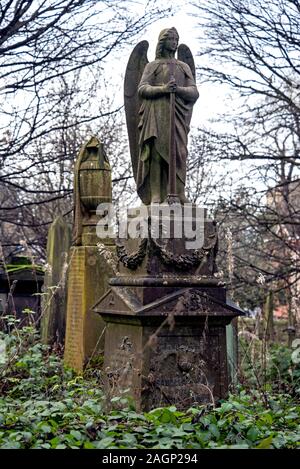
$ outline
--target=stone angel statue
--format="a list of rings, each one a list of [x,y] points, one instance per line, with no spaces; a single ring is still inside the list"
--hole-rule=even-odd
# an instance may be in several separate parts
[[[144,204],[165,202],[170,194],[176,196],[181,203],[189,202],[185,195],[187,148],[187,139],[193,106],[199,95],[195,81],[195,67],[192,53],[186,45],[182,44],[178,47],[179,35],[175,28],[161,30],[159,35],[155,60],[149,63],[147,57],[147,53],[149,45],[147,41],[140,42],[134,49],[129,59],[126,71],[124,89],[126,119],[128,132],[133,171],[138,194]],[[175,57],[176,50],[178,58]]]

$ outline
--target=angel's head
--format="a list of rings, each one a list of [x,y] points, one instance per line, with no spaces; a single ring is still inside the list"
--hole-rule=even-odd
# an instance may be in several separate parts
[[[159,35],[158,42],[156,49],[156,59],[162,58],[166,55],[174,55],[176,51],[178,46],[179,36],[177,31],[176,28],[172,27],[173,28],[168,28],[161,31]]]

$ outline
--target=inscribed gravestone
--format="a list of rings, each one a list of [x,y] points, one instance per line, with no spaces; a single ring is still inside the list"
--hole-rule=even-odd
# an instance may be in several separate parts
[[[42,306],[41,333],[43,342],[51,345],[56,342],[60,344],[64,344],[66,316],[66,272],[68,264],[68,253],[71,243],[71,226],[64,220],[62,216],[58,216],[51,225],[49,230],[47,244],[47,264],[43,289]]]

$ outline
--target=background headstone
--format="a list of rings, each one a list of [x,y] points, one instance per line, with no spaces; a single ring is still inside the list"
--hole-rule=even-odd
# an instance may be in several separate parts
[[[226,326],[226,333],[227,355],[228,370],[229,376],[229,381],[231,385],[236,386],[238,381],[238,319],[234,318],[231,323]]]
[[[51,345],[55,343],[63,344],[65,335],[66,313],[66,308],[67,288],[66,279],[68,264],[68,254],[71,243],[71,229],[70,225],[66,223],[62,216],[58,216],[50,226],[47,243],[47,263],[43,290],[41,328],[41,334],[43,342]]]
[[[34,264],[29,256],[25,256],[23,250],[16,248],[23,253],[12,253],[7,259],[6,263],[0,263],[0,329],[6,330],[6,322],[1,320],[1,316],[12,315],[18,320],[18,327],[22,327],[26,325],[31,324],[32,320],[38,322],[41,312],[41,293],[44,280],[44,271],[43,266]]]

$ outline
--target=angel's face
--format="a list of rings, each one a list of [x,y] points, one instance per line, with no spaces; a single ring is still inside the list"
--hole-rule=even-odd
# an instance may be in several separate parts
[[[169,32],[164,42],[164,46],[165,50],[173,52],[176,52],[178,45],[178,41],[179,39],[176,33],[174,32]]]

